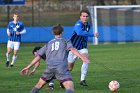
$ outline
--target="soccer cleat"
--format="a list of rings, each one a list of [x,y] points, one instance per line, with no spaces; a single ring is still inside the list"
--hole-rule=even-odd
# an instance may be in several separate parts
[[[10,67],[13,67],[15,65],[10,65]]]
[[[80,85],[85,86],[89,86],[87,85],[85,80],[81,80],[83,81],[80,81]]]
[[[6,62],[6,67],[10,66],[9,65],[9,61]]]
[[[53,85],[49,85],[49,87],[52,91],[54,89],[54,85],[52,84]]]
[[[50,85],[46,88],[44,89],[47,90],[54,90],[54,84],[48,84]]]
[[[64,85],[61,83],[60,84],[60,88],[65,89]]]

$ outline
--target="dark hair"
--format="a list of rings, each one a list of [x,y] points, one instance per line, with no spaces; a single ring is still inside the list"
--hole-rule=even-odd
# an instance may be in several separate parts
[[[80,13],[80,17],[82,13],[87,13],[90,17],[90,12],[87,10],[81,10]]]
[[[38,52],[36,51],[38,50],[42,47],[34,47],[33,51],[32,52],[34,56],[34,52]]]
[[[54,35],[58,35],[62,34],[63,30],[63,26],[62,28],[61,24],[57,24],[59,25],[54,26],[52,30],[53,30]]]

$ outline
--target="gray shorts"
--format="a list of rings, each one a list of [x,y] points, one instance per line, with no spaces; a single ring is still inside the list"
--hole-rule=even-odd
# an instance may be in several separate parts
[[[55,78],[61,82],[62,83],[66,81],[72,81],[72,77],[69,70],[68,71],[68,66],[66,65],[59,65],[55,66],[47,66],[46,70],[44,72],[41,77],[41,79],[47,82],[48,82]]]

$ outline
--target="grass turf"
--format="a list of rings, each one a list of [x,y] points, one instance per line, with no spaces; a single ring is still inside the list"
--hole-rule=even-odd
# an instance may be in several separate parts
[[[81,63],[82,65],[81,60],[77,60],[77,61],[74,68],[72,72],[72,74],[75,86],[75,93],[111,93],[108,88],[108,83],[112,80],[116,80],[120,83],[120,87],[118,92],[116,93],[140,93],[140,88],[139,90],[140,84],[140,78],[139,80],[140,75],[139,70],[140,72],[140,61],[139,57],[140,51],[140,44],[138,43],[129,43],[127,44],[109,44],[105,45],[101,44],[96,46],[92,45],[89,45],[89,51],[91,63],[89,65],[88,73],[86,79],[87,82],[89,86],[87,87],[83,87],[79,85],[80,75]],[[6,44],[0,44],[0,93],[29,93],[33,86],[37,83],[40,76],[44,70],[45,68],[45,61],[44,63],[41,59],[41,64],[34,76],[20,76],[20,70],[28,64],[34,58],[32,54],[32,49],[36,46],[42,46],[45,44],[41,43],[22,43],[21,46],[15,65],[13,68],[8,67],[10,68],[5,67],[6,59],[5,55],[6,51]],[[65,91],[59,87],[59,84],[57,80],[55,82],[55,89],[52,91],[47,91],[47,92],[48,93],[64,93]],[[40,92],[41,93],[46,93],[44,89],[48,85],[45,85]]]

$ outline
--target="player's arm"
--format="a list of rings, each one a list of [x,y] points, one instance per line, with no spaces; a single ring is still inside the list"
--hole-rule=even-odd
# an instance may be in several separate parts
[[[23,23],[21,25],[21,29],[23,29],[19,32],[20,31],[16,31],[17,36],[18,35],[21,34],[25,34],[26,32],[26,30]]]
[[[21,34],[25,34],[26,33],[26,29],[23,29],[21,32],[17,31],[16,32],[17,35]]]
[[[40,64],[40,61],[36,62],[38,63],[35,63],[33,70],[28,74],[30,75],[34,75],[35,71],[36,71]]]
[[[26,33],[26,29],[25,28],[19,33],[21,34],[25,34]]]
[[[40,56],[39,55],[35,57],[29,65],[22,69],[20,73],[21,75],[28,74],[29,70],[32,66],[38,62],[40,62],[39,59],[40,61]]]
[[[45,46],[41,48],[38,52],[38,54],[32,61],[28,66],[21,70],[21,75],[26,74],[28,74],[29,69],[35,64],[38,62],[40,63],[40,60],[42,56],[46,54],[46,51],[47,47],[46,49],[47,45],[48,44],[44,45]]]
[[[78,34],[76,35],[83,36],[94,37],[98,37],[99,35],[100,34],[96,33],[93,34],[89,32],[84,32],[82,29],[82,24],[78,23],[76,23],[74,29],[74,31]],[[89,28],[89,30],[90,30],[90,29]]]
[[[80,58],[81,58],[82,61],[88,63],[90,62],[88,58],[87,60],[87,57],[82,56],[78,51],[78,50],[74,48],[70,48],[70,51],[74,54]]]
[[[10,24],[9,22],[7,29],[7,35],[10,36],[11,36],[10,29]]]
[[[11,34],[8,28],[7,31],[7,35],[10,36],[11,36]]]

